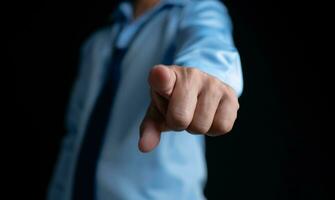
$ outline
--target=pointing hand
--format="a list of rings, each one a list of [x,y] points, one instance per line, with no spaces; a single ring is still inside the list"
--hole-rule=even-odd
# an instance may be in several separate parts
[[[218,79],[195,68],[190,68],[186,67],[157,65],[153,68],[149,75],[149,82],[151,89],[151,103],[143,120],[140,129],[139,149],[143,152],[148,152],[152,150],[159,144],[161,132],[170,130],[179,131],[186,130],[191,133],[196,134],[203,134],[211,136],[216,136],[225,134],[231,130],[235,121],[239,107],[238,99],[233,89]]]

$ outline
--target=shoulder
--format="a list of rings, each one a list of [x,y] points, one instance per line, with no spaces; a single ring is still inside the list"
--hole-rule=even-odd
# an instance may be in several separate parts
[[[191,25],[197,24],[198,25],[218,25],[223,24],[227,25],[227,22],[229,25],[229,15],[227,10],[224,4],[221,2],[217,0],[186,0],[187,2],[183,8],[183,12],[181,16],[181,24],[180,22],[181,27]]]
[[[226,9],[224,5],[221,1],[217,0],[183,0],[185,1],[184,12],[187,13],[203,12],[214,11],[218,11],[223,12],[221,11],[226,11]]]

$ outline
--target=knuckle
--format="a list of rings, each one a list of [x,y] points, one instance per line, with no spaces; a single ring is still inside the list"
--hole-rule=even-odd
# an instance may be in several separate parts
[[[221,98],[223,95],[222,84],[216,79],[210,79],[210,81],[208,82],[206,90],[212,95],[215,97]]]
[[[223,83],[223,82],[216,78],[213,78],[212,80],[212,84],[215,88],[216,92],[222,97],[226,97],[227,96],[226,87]]]
[[[237,109],[235,110],[238,110],[240,106],[238,100],[238,98],[234,95],[229,94],[231,93],[225,92],[224,92],[222,96],[222,98],[224,101],[226,103],[235,108]]]
[[[210,80],[212,84],[216,86],[218,88],[224,89],[223,88],[224,85],[218,78],[211,76]]]
[[[187,69],[189,75],[193,76],[197,76],[200,72],[201,71],[196,68],[190,67],[184,69]]]
[[[214,135],[222,135],[226,134],[232,130],[233,126],[233,122],[230,120],[222,120],[221,122],[216,124],[215,127],[214,127],[212,132],[216,134]]]
[[[234,98],[230,98],[230,101],[232,106],[236,111],[237,112],[239,110],[240,106],[237,98],[235,96]]]
[[[219,127],[219,131],[224,134],[225,134],[231,131],[233,126],[233,122],[229,120],[224,120],[220,123],[221,125]]]
[[[235,102],[235,106],[238,111],[240,107],[240,105],[237,99]]]
[[[232,107],[238,108],[239,106],[239,104],[237,98],[230,96],[229,96],[225,99],[227,99],[227,102],[231,105],[229,106],[234,106]]]
[[[191,68],[184,68],[187,70],[187,74],[189,78],[190,76],[190,80],[195,81],[199,81],[199,80],[201,77],[201,71],[199,69],[190,67]]]
[[[189,116],[186,112],[174,111],[173,111],[170,116],[170,121],[169,125],[173,128],[178,129],[185,129],[189,126],[190,122],[191,121]]]
[[[210,127],[210,126],[204,123],[198,122],[192,122],[190,126],[189,127],[189,128],[192,132],[197,133],[205,134],[209,131]]]
[[[231,96],[227,85],[223,84],[221,84],[220,88],[224,96],[230,97]]]

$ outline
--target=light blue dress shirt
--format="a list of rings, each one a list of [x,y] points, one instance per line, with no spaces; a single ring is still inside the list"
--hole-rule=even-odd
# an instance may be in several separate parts
[[[115,97],[109,123],[99,159],[97,165],[96,184],[96,196],[98,200],[120,199],[133,200],[155,199],[164,200],[193,200],[204,199],[203,190],[206,179],[206,167],[204,137],[183,132],[168,132],[163,134],[159,146],[151,152],[144,154],[139,151],[137,145],[139,137],[139,126],[150,101],[149,88],[147,81],[147,77],[150,70],[155,64],[178,65],[188,67],[195,67],[218,78],[233,88],[237,95],[241,94],[243,85],[241,68],[239,55],[233,43],[230,19],[226,9],[218,0],[161,0],[159,4],[134,21],[132,19],[132,8],[128,2],[122,3],[112,17],[112,24],[97,31],[86,41],[81,50],[81,60],[78,77],[75,83],[66,121],[68,132],[63,140],[60,153],[53,177],[49,187],[48,200],[69,200],[73,189],[73,180],[74,170],[87,121],[101,85],[104,69],[113,50],[111,46],[119,28],[121,19],[125,19],[125,24],[116,43],[118,47],[130,47],[122,63],[119,88]],[[129,42],[143,22],[147,22],[130,46]]]

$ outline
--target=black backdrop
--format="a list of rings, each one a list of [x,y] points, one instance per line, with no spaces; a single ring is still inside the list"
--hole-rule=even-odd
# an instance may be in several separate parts
[[[240,52],[244,71],[245,89],[240,101],[241,107],[236,125],[231,134],[216,138],[207,138],[208,182],[205,192],[209,199],[326,199],[325,187],[321,172],[332,168],[321,164],[326,156],[321,150],[330,146],[321,145],[321,136],[324,131],[325,116],[331,112],[327,110],[330,103],[325,86],[326,66],[320,62],[325,56],[325,50],[318,46],[321,42],[325,46],[320,37],[325,36],[321,24],[326,21],[318,16],[315,5],[302,1],[275,0],[271,1],[263,0],[233,0],[235,1],[224,1],[230,12],[234,25],[234,35],[236,44]],[[39,162],[37,166],[38,172],[34,175],[39,177],[38,198],[43,199],[56,157],[60,141],[65,132],[63,118],[71,86],[76,73],[78,49],[84,39],[103,23],[117,2],[97,0],[87,3],[83,1],[47,1],[34,5],[29,2],[33,9],[28,8],[24,5],[15,11],[24,15],[14,24],[15,30],[13,39],[8,47],[9,57],[16,66],[16,99],[20,119],[24,119],[21,125],[30,138],[39,138]]]

